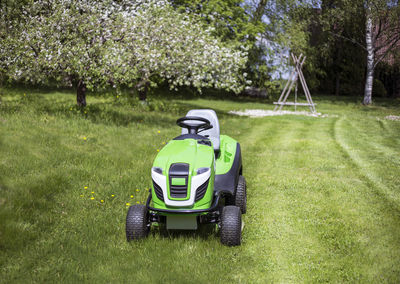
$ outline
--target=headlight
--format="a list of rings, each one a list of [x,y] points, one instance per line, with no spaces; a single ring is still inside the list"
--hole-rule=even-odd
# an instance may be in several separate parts
[[[207,167],[201,167],[203,168],[199,168],[196,170],[197,174],[198,175],[202,174],[208,171],[209,170],[211,169]]]
[[[163,173],[163,169],[159,167],[153,167],[152,170],[153,171],[157,173],[162,175]]]

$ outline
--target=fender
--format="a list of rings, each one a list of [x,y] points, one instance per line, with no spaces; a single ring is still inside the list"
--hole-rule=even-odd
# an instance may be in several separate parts
[[[241,174],[242,166],[241,148],[239,143],[237,143],[236,146],[236,150],[234,160],[231,168],[226,174],[216,175],[215,176],[215,180],[214,185],[216,193],[217,192],[225,192],[230,194],[233,195],[236,193],[236,190],[238,182],[239,175]]]

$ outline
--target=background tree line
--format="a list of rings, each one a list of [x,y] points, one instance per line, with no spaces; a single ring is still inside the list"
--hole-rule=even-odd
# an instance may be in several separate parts
[[[373,96],[394,96],[400,92],[400,16],[398,0],[322,0],[314,1],[276,0],[197,0],[145,1],[109,0],[105,1],[89,0],[27,0],[19,1],[8,0],[0,2],[0,80],[4,83],[22,82],[47,86],[52,85],[74,87],[77,91],[77,104],[85,106],[85,90],[131,87],[144,100],[149,89],[162,85],[175,89],[186,86],[200,90],[207,88],[222,89],[238,93],[250,86],[273,92],[279,92],[278,75],[288,69],[290,52],[306,54],[305,76],[313,92],[341,95],[364,95],[363,104],[370,104]]]

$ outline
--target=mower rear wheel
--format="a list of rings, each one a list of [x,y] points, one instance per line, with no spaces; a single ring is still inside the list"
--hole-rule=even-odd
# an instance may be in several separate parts
[[[246,213],[247,209],[247,196],[246,183],[245,179],[241,174],[239,177],[236,193],[235,196],[235,205],[237,206],[241,209],[241,213],[244,214]]]
[[[236,193],[233,195],[227,196],[226,199],[225,205],[233,205],[238,206],[241,210],[242,214],[245,214],[247,210],[247,194],[246,183],[245,179],[241,174],[238,179],[238,184],[236,189]]]
[[[241,227],[242,223],[241,218],[241,211],[239,207],[235,206],[225,206],[222,211],[220,222],[220,233],[221,243],[228,246],[237,246],[241,244]]]
[[[147,207],[143,205],[134,205],[129,207],[126,219],[126,235],[127,241],[142,239],[148,236],[150,226]]]

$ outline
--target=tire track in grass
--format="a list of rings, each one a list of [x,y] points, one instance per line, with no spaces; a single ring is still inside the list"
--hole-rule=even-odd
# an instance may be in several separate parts
[[[372,152],[378,154],[373,158],[377,159],[384,160],[386,164],[388,162],[393,164],[391,168],[396,168],[400,167],[400,140],[399,129],[393,128],[387,126],[385,121],[379,120],[374,119],[376,118],[368,118],[372,121],[368,125],[367,131],[358,131],[363,125],[356,125],[360,123],[360,120],[345,120],[351,128],[353,128],[352,134],[357,133],[357,136],[369,145],[369,149],[373,150]],[[368,130],[372,133],[367,133]],[[373,136],[370,134],[373,133]]]
[[[376,193],[395,209],[400,213],[400,195],[384,183],[381,178],[374,173],[369,161],[362,158],[357,152],[361,151],[361,149],[357,149],[349,145],[345,140],[345,134],[343,133],[345,118],[340,118],[335,125],[335,138],[338,144],[343,150],[346,154],[351,160],[354,165],[358,168],[362,177],[366,179],[368,184],[370,188],[374,189]],[[376,151],[375,147],[371,147],[371,143],[369,143],[369,151]],[[349,124],[357,134],[356,128],[349,123]],[[385,150],[381,151],[385,153]]]

